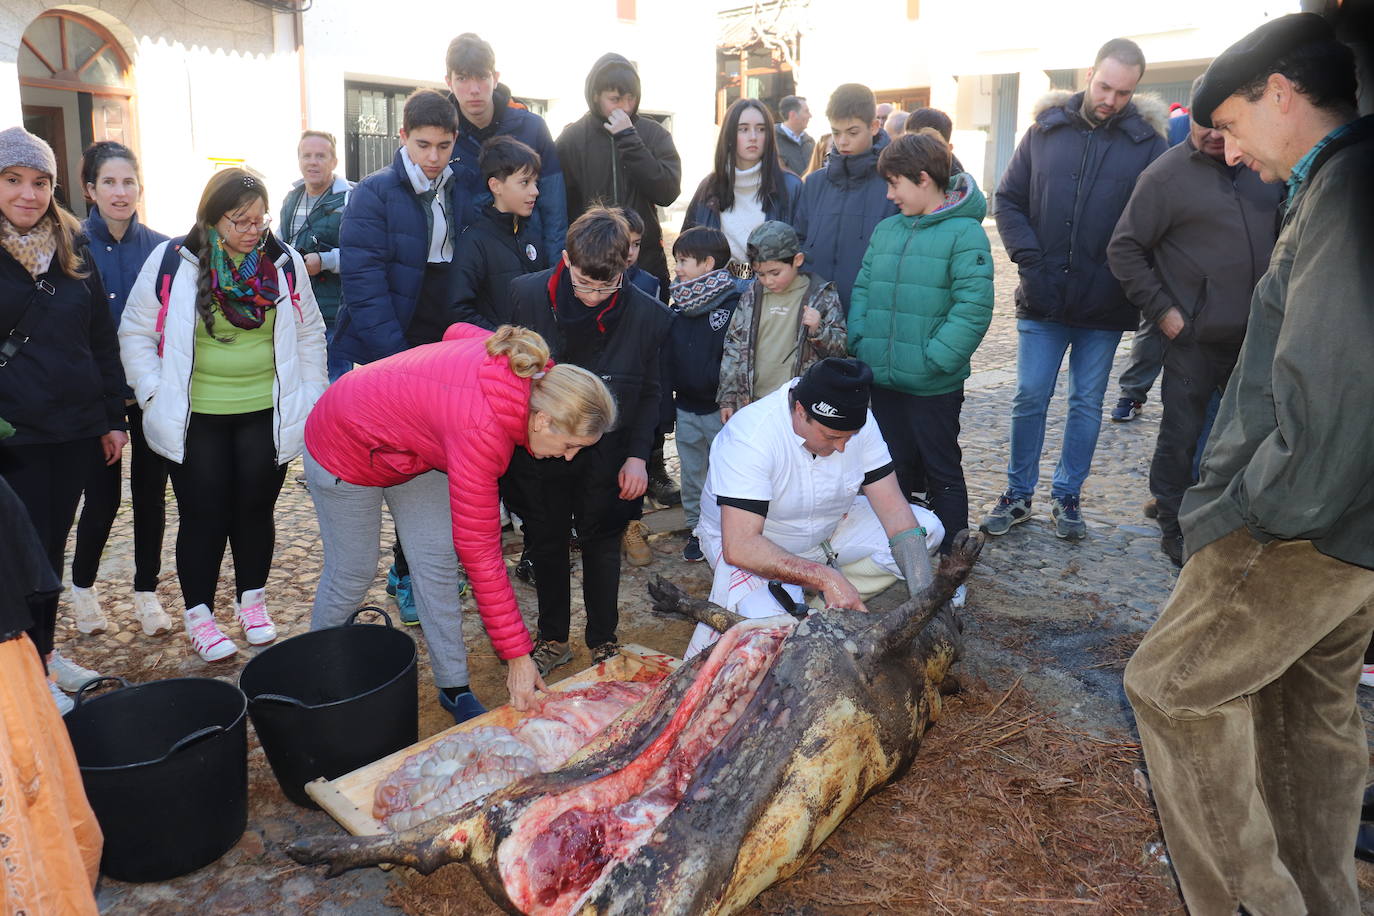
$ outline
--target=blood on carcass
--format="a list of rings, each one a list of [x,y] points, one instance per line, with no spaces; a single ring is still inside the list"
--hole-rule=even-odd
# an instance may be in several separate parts
[[[600,875],[611,856],[606,843],[606,821],[597,814],[580,808],[563,812],[531,846],[529,854],[530,879],[535,896],[543,906],[550,906],[564,894],[572,890],[579,895]]]

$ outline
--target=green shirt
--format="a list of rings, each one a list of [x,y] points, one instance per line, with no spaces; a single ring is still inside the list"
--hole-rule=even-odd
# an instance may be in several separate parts
[[[760,304],[759,327],[756,344],[755,373],[752,398],[757,400],[770,394],[792,378],[797,355],[802,302],[809,280],[799,271],[792,283],[782,293],[765,292]]]
[[[276,308],[269,309],[262,325],[256,329],[244,330],[232,326],[217,306],[214,310],[214,336],[206,332],[204,322],[197,317],[195,328],[195,349],[190,391],[192,413],[217,415],[236,415],[272,408],[275,376],[275,358],[273,335]],[[226,338],[227,342],[215,338]]]

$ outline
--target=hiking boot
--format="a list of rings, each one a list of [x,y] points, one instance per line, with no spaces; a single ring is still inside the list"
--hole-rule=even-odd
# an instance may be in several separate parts
[[[597,665],[620,656],[621,645],[614,642],[607,642],[591,648],[592,664]]]
[[[535,663],[541,677],[546,679],[552,670],[572,660],[572,654],[569,643],[546,640],[541,639],[537,641],[530,657]]]
[[[1003,494],[981,523],[980,530],[989,535],[999,536],[1008,532],[1012,526],[1028,520],[1031,516],[1031,499],[1027,497],[1017,497],[1008,492]]]
[[[704,560],[704,553],[701,548],[699,540],[697,536],[691,534],[688,538],[682,552],[682,559],[688,562],[699,562]]]
[[[96,671],[86,668],[63,656],[60,652],[55,650],[48,663],[48,672],[59,688],[65,691],[74,693],[87,682],[100,676]]]
[[[1176,567],[1182,568],[1183,564],[1183,537],[1179,535],[1164,534],[1161,539],[1161,549]]]
[[[53,682],[49,680],[48,687],[59,712],[59,715],[64,716],[73,710],[75,705],[73,700],[69,697]]]
[[[386,591],[395,598],[401,621],[405,626],[417,626],[420,622],[414,599],[410,575],[398,576],[393,565],[388,572]]]
[[[515,568],[514,573],[516,577],[532,586],[536,584],[536,576],[534,566],[532,562],[527,556],[527,552],[523,550]]]
[[[1051,497],[1051,513],[1056,525],[1055,532],[1057,538],[1078,540],[1086,537],[1087,531],[1086,525],[1081,516],[1079,496],[1067,495],[1062,497]]]
[[[653,451],[647,466],[648,483],[647,492],[651,499],[660,505],[670,507],[682,504],[680,490],[673,481],[666,468],[663,450],[661,448]]]
[[[451,714],[456,725],[478,716],[484,714],[487,710],[470,690],[458,694],[450,700],[442,688],[437,692],[440,705]]]
[[[267,612],[265,604],[265,588],[246,590],[242,596],[242,601],[234,603],[236,621],[239,625],[247,642],[251,645],[265,645],[277,639],[277,631]]]
[[[1153,496],[1143,504],[1142,510],[1145,517],[1149,519],[1157,519],[1159,514],[1158,500]]]
[[[1374,687],[1374,665],[1368,664],[1362,665],[1362,670],[1359,682],[1361,686]]]
[[[648,543],[647,538],[649,532],[646,525],[641,521],[636,520],[629,523],[622,537],[622,547],[626,560],[631,566],[640,567],[648,566],[653,562],[654,554]]]
[[[228,658],[237,653],[237,647],[218,627],[210,611],[205,605],[201,604],[185,612],[185,629],[196,652],[205,662],[213,662]]]
[[[172,625],[172,621],[159,602],[155,592],[149,591],[134,591],[134,613],[145,635],[150,636],[160,635],[169,631]]]
[[[950,600],[953,607],[957,609],[962,608],[966,605],[967,597],[967,588],[966,584],[961,584],[955,591]]]
[[[1111,412],[1110,419],[1114,422],[1130,422],[1139,416],[1145,402],[1136,401],[1128,397],[1121,397]]]
[[[77,628],[82,634],[91,635],[102,633],[108,629],[108,623],[100,604],[99,596],[94,586],[84,588],[73,585],[71,589],[70,603]]]

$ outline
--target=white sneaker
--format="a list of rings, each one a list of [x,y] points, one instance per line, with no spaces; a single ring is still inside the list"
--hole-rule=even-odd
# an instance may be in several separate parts
[[[108,622],[101,607],[98,595],[94,586],[85,588],[72,585],[70,601],[78,630],[83,634],[92,635],[102,633],[108,628]]]
[[[211,662],[225,659],[237,653],[237,647],[218,627],[210,611],[205,605],[201,604],[185,612],[185,623],[186,631],[197,653],[204,661]]]
[[[1367,664],[1362,666],[1362,671],[1359,682],[1361,686],[1374,687],[1374,665]]]
[[[243,593],[241,602],[235,602],[235,617],[247,641],[252,645],[263,645],[274,641],[277,636],[276,628],[267,613],[265,603],[265,589],[261,588],[247,591]]]
[[[964,608],[967,598],[967,588],[966,584],[961,584],[955,591],[951,599],[951,602],[954,608]]]
[[[73,710],[75,705],[73,700],[69,697],[53,682],[49,681],[48,686],[57,708],[60,715],[64,716]]]
[[[156,593],[151,591],[134,591],[134,612],[145,635],[152,636],[159,635],[167,632],[171,629],[172,621],[169,615],[165,612],[157,598]]]
[[[48,670],[58,687],[67,692],[75,692],[88,681],[100,677],[98,672],[84,667],[65,657],[58,651],[54,650],[48,664]]]

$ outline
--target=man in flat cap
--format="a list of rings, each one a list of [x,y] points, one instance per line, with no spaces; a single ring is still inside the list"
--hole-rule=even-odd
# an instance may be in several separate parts
[[[1200,482],[1185,494],[1181,511],[1186,560],[1173,594],[1125,670],[1125,687],[1136,717],[1169,850],[1192,914],[1354,914],[1360,912],[1352,855],[1368,761],[1365,732],[1355,698],[1364,653],[1374,624],[1374,323],[1374,117],[1357,117],[1354,57],[1316,14],[1294,14],[1266,23],[1214,60],[1193,98],[1192,116],[1201,125],[1222,131],[1228,163],[1243,163],[1271,182],[1287,182],[1289,199],[1270,265],[1254,291],[1246,337],[1202,462]]]
[[[864,601],[903,577],[913,593],[931,581],[929,553],[940,545],[944,530],[933,512],[909,505],[898,486],[893,461],[868,408],[873,373],[860,360],[832,357],[816,362],[802,376],[740,409],[714,439],[696,535],[715,574],[710,601],[750,618],[781,614],[802,602],[804,587],[820,592],[828,607],[865,610]],[[688,658],[714,641],[718,633],[699,624],[685,653]],[[784,584],[786,599],[767,586],[774,581]]]

